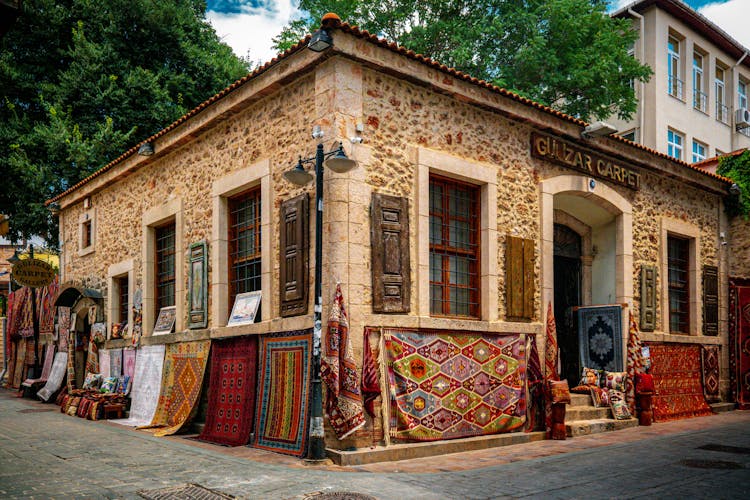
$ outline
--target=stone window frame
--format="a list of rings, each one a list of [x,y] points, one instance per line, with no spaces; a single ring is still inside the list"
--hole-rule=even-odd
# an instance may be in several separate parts
[[[156,228],[173,221],[175,225],[175,303],[176,309],[175,332],[180,332],[185,329],[186,281],[185,248],[183,232],[183,204],[181,198],[173,198],[163,204],[146,210],[142,216],[142,237],[143,315],[143,332],[144,336],[152,335],[157,313],[155,306],[155,280],[156,266],[155,262],[156,252]]]
[[[666,217],[662,217],[660,223],[659,272],[661,295],[661,327],[664,334],[670,335],[669,310],[668,265],[668,236],[672,235],[689,240],[689,319],[690,323],[688,335],[693,336],[701,335],[702,329],[702,321],[700,297],[702,297],[702,289],[700,267],[701,258],[700,254],[701,236],[700,228],[695,224]],[[683,334],[673,334],[683,336]]]
[[[95,251],[96,243],[96,230],[97,226],[96,221],[96,210],[92,208],[84,211],[79,217],[78,222],[78,256],[80,257],[91,254]],[[90,238],[89,245],[84,246],[84,227],[86,224],[90,224]]]
[[[237,171],[231,173],[214,181],[211,188],[212,206],[211,267],[211,313],[210,324],[212,328],[226,328],[230,307],[228,303],[229,289],[228,239],[229,233],[229,199],[233,196],[258,186],[261,192],[261,301],[265,319],[260,323],[266,323],[274,317],[272,306],[272,265],[271,244],[275,239],[271,218],[273,207],[271,184],[271,168],[270,159],[264,159]]]
[[[108,329],[108,338],[111,333],[113,325],[121,323],[122,319],[120,316],[120,300],[119,279],[125,277],[128,279],[128,304],[127,325],[127,332],[123,332],[123,336],[132,336],[133,310],[133,295],[135,286],[134,263],[134,259],[129,259],[109,266],[107,274],[108,280],[108,297],[107,301],[109,314]]]
[[[414,281],[417,287],[417,315],[429,319],[432,327],[456,328],[457,320],[453,318],[432,317],[430,313],[430,293],[429,270],[430,261],[429,246],[429,182],[431,174],[477,185],[480,189],[480,220],[479,224],[480,240],[480,316],[476,319],[465,319],[465,325],[471,325],[478,321],[491,322],[498,320],[498,285],[497,177],[497,167],[493,165],[460,158],[449,154],[419,147],[412,150],[412,160],[416,165],[415,181],[417,221],[417,271]]]

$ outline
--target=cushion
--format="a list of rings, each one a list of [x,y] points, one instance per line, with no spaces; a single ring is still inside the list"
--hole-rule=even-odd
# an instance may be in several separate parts
[[[119,377],[108,377],[101,383],[101,393],[112,393],[116,391],[119,384]]]
[[[610,390],[609,393],[610,405],[614,418],[618,420],[630,419],[631,415],[626,403],[625,398],[624,392],[619,391],[615,390]]]
[[[579,385],[586,385],[590,386],[592,385],[599,386],[599,370],[583,367],[582,372],[582,376]]]
[[[119,378],[119,382],[116,393],[117,392],[121,394],[128,394],[130,389],[130,385],[131,379],[130,375],[124,375],[120,380]]]
[[[605,371],[601,386],[605,388],[623,392],[626,390],[626,384],[627,372],[611,372]]]
[[[655,389],[653,376],[647,373],[640,373],[636,375],[636,393],[642,393],[655,392]]]
[[[550,391],[552,399],[552,403],[556,403],[571,404],[571,397],[569,389],[567,380],[556,381],[551,379],[549,382]]]
[[[607,399],[607,404],[602,403],[602,394],[605,392],[601,388],[594,386],[590,386],[589,389],[593,404],[596,408],[609,406]]]
[[[590,392],[590,387],[592,386],[584,385],[579,385],[575,387],[570,389],[570,393],[589,394]]]
[[[100,387],[102,380],[102,374],[88,372],[85,378],[82,388],[85,389],[97,389]]]

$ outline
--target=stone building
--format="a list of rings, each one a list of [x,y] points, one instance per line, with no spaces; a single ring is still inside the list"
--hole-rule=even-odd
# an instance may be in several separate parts
[[[690,345],[719,345],[722,353],[722,390],[727,391],[727,250],[719,236],[729,230],[722,207],[730,181],[618,137],[582,136],[586,123],[452,69],[333,19],[326,24],[333,46],[319,52],[307,49],[309,38],[232,85],[147,140],[154,154],[141,156],[138,145],[51,201],[60,205],[61,281],[98,289],[104,296],[108,324],[123,322],[138,289],[143,295],[143,345],[310,329],[313,325],[313,268],[321,265],[324,322],[337,284],[341,283],[357,371],[362,369],[364,329],[496,336],[522,343],[508,360],[522,367],[525,339],[535,339],[543,355],[547,305],[557,300],[559,335],[575,336],[563,318],[575,306],[624,303],[637,319],[649,318],[641,340]],[[302,157],[313,155],[318,140],[310,137],[314,125],[321,128],[326,149],[341,142],[358,167],[346,174],[325,171],[321,264],[307,250],[315,244],[313,187],[295,187],[282,176]],[[189,301],[188,282],[191,245],[203,241],[208,245],[207,306],[202,315]],[[238,291],[261,291],[261,316],[251,325],[227,326],[228,315]],[[326,447],[341,449],[378,443],[384,438],[381,424],[368,418],[365,427],[342,441],[327,431]],[[159,308],[175,304],[175,333],[151,336]],[[703,276],[706,268],[714,270],[717,287],[705,321]],[[656,270],[642,288],[642,270]],[[523,404],[514,409],[514,418],[526,418]],[[563,370],[579,365],[563,357]],[[107,346],[116,347],[126,341],[110,340]],[[624,353],[627,334],[616,351]]]

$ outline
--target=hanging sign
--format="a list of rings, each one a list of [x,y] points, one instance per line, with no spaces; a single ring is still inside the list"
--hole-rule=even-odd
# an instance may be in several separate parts
[[[14,280],[20,285],[35,288],[45,287],[51,284],[55,275],[55,269],[48,263],[38,259],[23,259],[13,265],[11,272]]]
[[[537,132],[531,132],[531,152],[534,157],[547,160],[582,172],[586,174],[604,179],[634,190],[640,190],[641,174],[634,169],[626,166],[611,158],[555,136]]]

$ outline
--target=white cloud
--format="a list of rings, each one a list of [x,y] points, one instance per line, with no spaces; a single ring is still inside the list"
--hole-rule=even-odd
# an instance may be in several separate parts
[[[265,63],[277,55],[272,46],[272,40],[289,21],[299,16],[299,11],[292,0],[273,0],[274,7],[271,9],[246,7],[243,12],[237,14],[208,11],[206,17],[224,43],[230,46],[239,57],[249,57],[251,61]]]
[[[697,10],[702,14],[747,48],[750,47],[750,29],[748,29],[748,21],[750,21],[750,1],[746,0],[729,0],[725,2],[719,2],[708,4]]]

